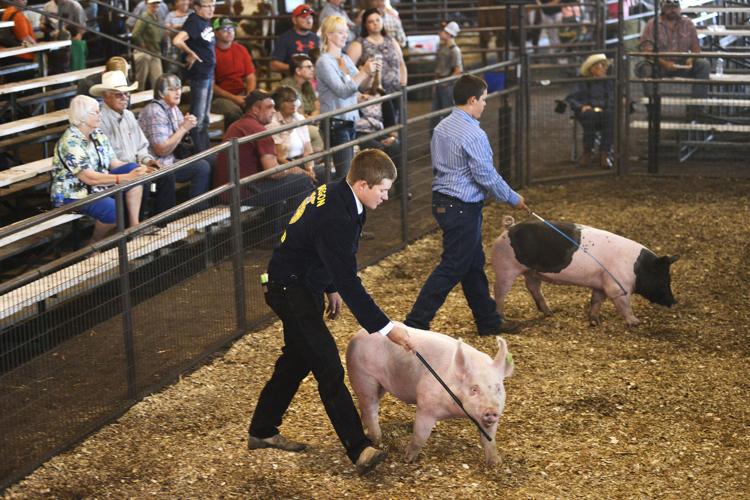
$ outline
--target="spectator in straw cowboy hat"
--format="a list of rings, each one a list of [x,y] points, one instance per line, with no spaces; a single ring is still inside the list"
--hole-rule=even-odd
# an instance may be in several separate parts
[[[109,71],[102,74],[102,82],[91,87],[90,92],[93,97],[102,97],[103,101],[100,107],[101,113],[100,128],[109,139],[116,156],[120,160],[129,163],[133,162],[153,168],[159,168],[159,164],[149,150],[149,142],[139,125],[135,116],[128,108],[130,92],[136,89],[139,83],[128,85],[126,75],[120,71]]]
[[[583,130],[583,152],[579,162],[580,167],[587,167],[591,164],[592,155],[591,151],[594,147],[596,132],[600,132],[599,153],[599,167],[604,168],[610,168],[609,155],[613,140],[614,108],[615,93],[614,88],[614,80],[606,78],[610,62],[604,53],[591,54],[581,66],[580,73],[585,79],[577,84],[574,92],[568,95],[565,100],[571,107],[577,120],[581,123]]]
[[[77,95],[90,95],[90,89],[95,85],[102,83],[103,73],[96,73],[78,81]],[[127,60],[119,56],[113,56],[106,61],[104,72],[116,71],[120,71],[128,78],[130,66],[127,61]]]

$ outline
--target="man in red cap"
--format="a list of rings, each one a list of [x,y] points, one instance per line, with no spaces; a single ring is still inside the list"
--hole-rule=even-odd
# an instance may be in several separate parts
[[[293,27],[279,36],[277,40],[272,54],[271,69],[273,71],[287,74],[290,68],[291,56],[298,53],[305,53],[309,55],[313,49],[318,49],[320,45],[319,37],[312,31],[314,10],[307,4],[303,4],[296,7],[292,12],[292,19]]]

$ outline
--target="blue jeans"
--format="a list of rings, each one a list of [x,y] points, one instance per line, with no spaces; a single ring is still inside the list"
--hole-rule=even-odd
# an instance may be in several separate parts
[[[92,218],[104,224],[115,224],[117,220],[116,217],[116,202],[114,197],[106,197],[98,200],[82,207],[79,212]],[[110,169],[109,173],[113,175],[124,175],[139,167],[137,163],[131,162],[116,168]],[[67,204],[75,202],[80,200],[75,199],[65,198],[62,204]]]
[[[431,110],[434,111],[452,107],[454,103],[453,98],[453,84],[449,83],[446,83],[435,86],[434,90]],[[430,129],[431,133],[441,120],[448,115],[444,115],[441,117],[432,117],[430,123]]]
[[[355,138],[355,132],[353,122],[341,120],[331,119],[330,142],[331,147],[346,143]],[[333,160],[336,171],[334,176],[334,180],[345,178],[349,170],[353,156],[353,148],[350,147],[333,154]]]
[[[502,319],[496,310],[496,305],[489,292],[488,281],[484,270],[485,260],[482,244],[482,214],[483,202],[466,203],[455,198],[433,191],[432,212],[443,233],[443,251],[440,262],[425,282],[414,305],[406,318],[405,323],[409,326],[422,329],[429,329],[430,323],[452,289],[460,282],[467,301],[471,309],[479,331],[494,329],[500,325]]]
[[[198,151],[204,151],[210,147],[210,141],[208,136],[209,116],[213,93],[213,79],[192,79],[188,81],[191,89],[190,94],[190,105],[189,112],[195,116],[197,120],[197,125],[192,129],[190,133],[197,150]]]
[[[204,159],[199,159],[180,169],[173,173],[160,178],[156,181],[157,189],[155,204],[154,209],[154,214],[158,214],[175,206],[176,204],[176,189],[175,182],[190,182],[190,198],[203,194],[209,190],[211,182],[211,167],[208,161]]]

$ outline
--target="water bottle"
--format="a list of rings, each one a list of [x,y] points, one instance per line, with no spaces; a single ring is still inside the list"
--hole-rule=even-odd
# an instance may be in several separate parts
[[[716,75],[720,76],[723,75],[724,71],[724,64],[725,62],[723,58],[718,58],[716,62],[716,67],[715,69]]]

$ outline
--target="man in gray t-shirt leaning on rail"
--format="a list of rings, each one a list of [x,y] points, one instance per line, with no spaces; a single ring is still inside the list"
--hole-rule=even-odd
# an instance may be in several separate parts
[[[461,50],[456,43],[455,38],[461,30],[457,22],[451,21],[444,26],[439,32],[440,46],[437,55],[437,63],[435,73],[435,78],[438,79],[454,75],[460,75],[463,71],[463,67]],[[453,82],[438,85],[434,87],[433,96],[432,111],[453,107]],[[431,120],[431,131],[439,122],[441,118],[437,117]]]

